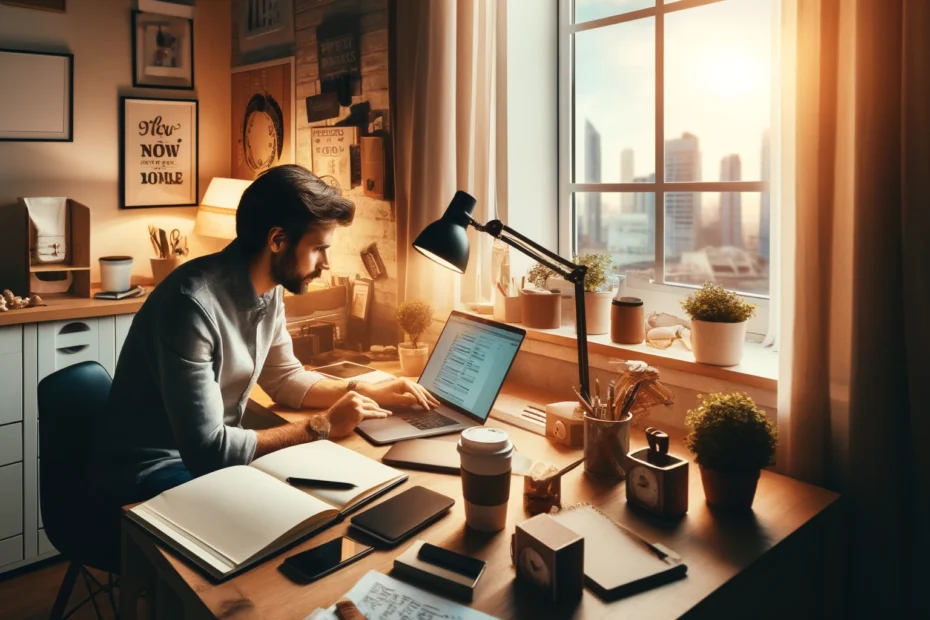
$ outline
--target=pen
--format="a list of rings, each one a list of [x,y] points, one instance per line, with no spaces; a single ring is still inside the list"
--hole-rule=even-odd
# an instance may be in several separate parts
[[[356,484],[347,482],[324,480],[294,477],[288,477],[285,481],[293,486],[303,486],[314,487],[324,489],[331,489],[346,490],[356,488]]]

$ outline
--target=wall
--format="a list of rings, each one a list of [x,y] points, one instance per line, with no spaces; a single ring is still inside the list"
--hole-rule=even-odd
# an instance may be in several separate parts
[[[292,52],[296,59],[297,163],[311,169],[310,127],[331,124],[349,115],[349,108],[343,107],[338,118],[311,124],[307,122],[305,98],[319,93],[316,28],[326,20],[357,16],[360,24],[361,77],[361,95],[352,98],[353,104],[368,100],[373,110],[389,110],[388,46],[388,0],[295,0],[295,44]],[[398,334],[394,317],[397,300],[396,222],[393,201],[366,198],[358,185],[345,193],[356,204],[356,220],[350,228],[337,230],[331,254],[332,274],[368,277],[359,252],[376,241],[389,276],[376,282],[370,313],[370,335],[372,344],[396,343]],[[255,61],[266,57],[243,57],[237,50],[238,17],[242,8],[242,0],[235,0],[232,21],[234,63]]]
[[[72,0],[63,14],[0,5],[0,47],[26,50],[68,52],[74,53],[74,142],[66,143],[0,142],[0,204],[8,204],[20,196],[67,195],[91,208],[93,281],[99,281],[98,256],[124,254],[134,256],[134,276],[151,277],[149,258],[153,255],[146,228],[149,223],[190,235],[196,207],[122,210],[118,208],[119,140],[118,113],[120,95],[161,98],[199,98],[200,114],[199,185],[201,198],[213,176],[230,176],[230,9],[227,0],[200,0],[195,21],[195,91],[132,88],[131,47],[131,0]],[[217,239],[188,237],[192,255],[215,251],[225,244]]]

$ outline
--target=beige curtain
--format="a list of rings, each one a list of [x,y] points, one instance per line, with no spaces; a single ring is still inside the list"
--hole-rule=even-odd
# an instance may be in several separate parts
[[[786,95],[795,106],[783,128],[795,145],[793,175],[785,175],[787,222],[794,221],[783,252],[782,345],[779,390],[779,468],[789,475],[844,492],[851,519],[848,613],[857,616],[930,612],[924,589],[930,537],[930,368],[930,92],[930,3],[923,0],[785,0],[786,26],[796,25],[796,50],[789,50],[796,74],[787,78]]]
[[[495,68],[498,6],[493,0],[403,0],[396,3],[395,65],[396,69],[396,196],[398,227],[398,273],[401,298],[421,298],[433,304],[438,313],[444,313],[459,302],[490,298],[490,236],[471,233],[471,257],[465,277],[457,276],[421,257],[410,245],[426,225],[440,217],[458,188],[472,194],[479,201],[473,217],[482,222],[495,217],[496,176],[495,110],[496,106]]]

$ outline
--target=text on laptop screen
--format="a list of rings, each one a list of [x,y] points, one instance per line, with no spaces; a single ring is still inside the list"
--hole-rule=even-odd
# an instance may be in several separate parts
[[[453,315],[449,319],[430,359],[418,382],[434,394],[484,420],[488,415],[496,397],[523,339],[521,334]]]

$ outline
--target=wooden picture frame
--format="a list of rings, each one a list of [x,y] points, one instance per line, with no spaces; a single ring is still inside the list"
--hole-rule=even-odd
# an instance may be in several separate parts
[[[373,280],[365,278],[357,278],[353,284],[351,302],[349,306],[349,317],[367,322],[370,313],[371,299],[374,289],[374,284]]]
[[[194,90],[194,31],[193,20],[166,14],[146,13],[135,10],[131,15],[133,87],[190,90]]]
[[[252,180],[267,169],[281,164],[296,163],[296,152],[295,57],[289,57],[237,67],[232,70],[231,92],[231,178]]]
[[[196,13],[196,0],[138,0],[138,9],[143,12],[160,14],[193,19]]]
[[[45,142],[73,142],[73,119],[74,59],[73,54],[4,49],[0,48],[0,91],[3,95],[0,99],[0,141]]]
[[[165,99],[121,97],[119,110],[120,136],[119,146],[120,158],[120,208],[133,208],[195,206],[199,203],[199,104],[197,99]]]
[[[67,0],[0,0],[0,3],[11,6],[61,13],[66,13]]]
[[[295,41],[294,4],[293,0],[242,0],[238,3],[239,13],[235,21],[238,22],[238,51],[240,55],[255,57],[260,51],[267,59],[270,50],[291,50],[284,53],[293,53],[292,47]]]

